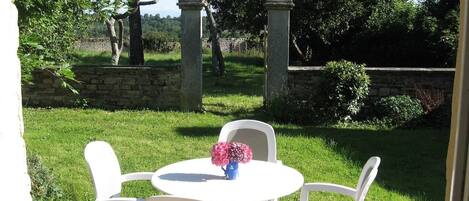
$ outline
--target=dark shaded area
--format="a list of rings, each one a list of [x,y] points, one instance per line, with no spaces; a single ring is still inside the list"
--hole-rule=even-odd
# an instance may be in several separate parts
[[[379,156],[382,160],[378,176],[376,181],[385,188],[414,196],[421,196],[428,200],[444,200],[445,178],[445,165],[449,134],[449,130],[403,130],[399,129],[387,131],[379,130],[380,131],[367,130],[324,128],[305,127],[300,129],[276,129],[278,134],[288,136],[297,136],[307,134],[308,137],[314,137],[321,138],[328,142],[333,149],[354,161],[364,164],[370,156]]]
[[[376,181],[385,188],[412,196],[419,196],[428,200],[444,200],[445,178],[445,163],[449,134],[449,130],[407,130],[399,129],[386,131],[382,130],[377,131],[371,130],[331,128],[310,127],[292,128],[277,128],[275,130],[278,136],[317,138],[323,138],[332,149],[348,158],[362,165],[372,156],[377,156],[381,157],[382,161]],[[183,127],[176,129],[178,133],[185,136],[196,137],[217,136],[221,128],[213,127]]]

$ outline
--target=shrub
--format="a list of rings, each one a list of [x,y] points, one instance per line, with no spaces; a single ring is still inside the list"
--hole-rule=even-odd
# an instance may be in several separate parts
[[[318,124],[329,123],[333,123],[341,120],[345,120],[358,113],[360,109],[364,104],[365,98],[368,96],[369,78],[365,71],[365,64],[360,65],[347,61],[335,61],[327,63],[323,71],[321,79],[317,85],[309,94],[296,94],[292,92],[287,96],[279,98],[271,102],[267,107],[270,115],[279,121],[290,123],[299,123],[303,124],[308,123]]]
[[[57,183],[55,177],[53,177],[48,168],[43,165],[39,157],[35,155],[30,153],[28,156],[28,173],[31,179],[31,193],[33,200],[37,201],[48,200],[64,200],[64,193]]]
[[[327,63],[323,71],[323,76],[322,87],[323,93],[326,98],[323,103],[318,103],[324,107],[325,115],[331,120],[341,120],[346,119],[353,115],[357,114],[364,103],[365,98],[367,97],[370,83],[369,78],[365,71],[365,64],[357,64],[343,60],[341,61],[333,61]]]
[[[417,99],[419,99],[421,103],[425,113],[429,113],[438,108],[443,104],[445,103],[445,91],[440,89],[425,89],[421,87],[415,86],[416,94]]]
[[[411,98],[410,96],[403,95],[401,96],[393,96],[382,98],[375,103],[374,109],[376,117],[381,120],[387,121],[394,125],[402,125],[416,119],[420,118],[424,113],[423,109],[419,100]]]
[[[438,128],[439,127],[449,127],[451,122],[451,104],[447,102],[445,97],[446,93],[443,89],[425,89],[422,87],[416,86],[416,98],[420,101],[424,111],[425,116],[423,118],[423,122],[426,126]]]
[[[169,34],[161,32],[151,32],[144,35],[142,40],[143,40],[144,49],[146,50],[158,52],[162,52],[164,53],[173,51],[179,48],[179,43],[176,41],[180,40],[177,37],[169,35]]]

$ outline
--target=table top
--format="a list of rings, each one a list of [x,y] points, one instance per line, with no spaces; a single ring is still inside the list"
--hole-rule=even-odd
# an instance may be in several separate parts
[[[223,170],[219,167],[212,164],[210,158],[203,158],[178,162],[164,167],[156,171],[151,180],[153,186],[163,192],[168,194],[181,196],[194,199],[206,201],[257,201],[273,199],[288,195],[296,191],[302,187],[304,179],[301,173],[294,169],[284,165],[268,162],[253,160],[246,164],[239,164],[239,177],[235,180],[225,180]]]

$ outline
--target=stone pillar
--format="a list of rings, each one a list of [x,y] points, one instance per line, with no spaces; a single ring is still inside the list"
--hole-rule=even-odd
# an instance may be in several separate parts
[[[203,6],[202,0],[179,0],[178,4],[181,10],[182,33],[181,44],[181,65],[182,69],[181,98],[181,109],[185,111],[197,111],[202,109],[202,21],[201,10]]]
[[[0,2],[0,26],[3,30],[0,34],[0,53],[2,56],[2,66],[0,69],[0,147],[0,200],[20,200],[31,201],[30,190],[30,181],[27,172],[26,151],[24,141],[22,137],[23,131],[22,106],[21,95],[21,69],[19,60],[17,56],[17,50],[19,43],[18,14],[12,0],[4,0]]]
[[[290,11],[294,5],[292,0],[266,0],[265,6],[268,11],[268,26],[267,69],[265,83],[265,87],[264,102],[268,104],[272,101],[281,96],[286,95],[287,89],[288,70],[289,60],[289,45],[290,23]]]

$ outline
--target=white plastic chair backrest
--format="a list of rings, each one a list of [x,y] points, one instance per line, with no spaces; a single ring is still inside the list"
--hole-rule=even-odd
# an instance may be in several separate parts
[[[87,162],[93,181],[96,193],[96,200],[107,199],[119,195],[121,191],[121,172],[119,163],[117,158],[112,148],[108,143],[101,141],[96,141],[88,144],[85,149],[85,158]]]
[[[197,200],[191,199],[174,196],[168,195],[162,195],[160,196],[153,196],[149,198],[148,198],[144,201],[199,201]]]
[[[258,160],[273,162],[277,162],[276,153],[276,146],[275,133],[273,129],[270,125],[260,121],[254,120],[236,120],[228,123],[224,125],[220,133],[218,142],[240,142],[249,145],[253,152],[253,159]]]
[[[381,159],[378,157],[371,157],[364,166],[361,173],[358,184],[357,185],[357,191],[355,199],[357,201],[364,201],[371,185],[376,177],[378,172],[378,168],[380,164]]]

